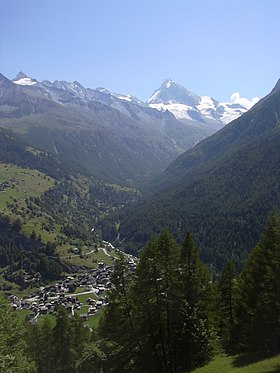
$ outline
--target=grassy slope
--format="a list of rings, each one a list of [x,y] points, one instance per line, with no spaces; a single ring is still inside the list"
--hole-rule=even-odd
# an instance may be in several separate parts
[[[37,170],[25,168],[11,164],[0,163],[0,183],[7,183],[8,187],[0,188],[0,213],[1,213],[10,217],[12,221],[18,218],[20,218],[22,225],[22,233],[27,236],[30,236],[33,230],[35,231],[37,238],[40,234],[42,242],[46,243],[49,241],[53,242],[56,236],[55,232],[46,231],[43,227],[48,222],[49,218],[48,216],[42,214],[42,216],[33,215],[27,204],[27,199],[30,197],[40,197],[55,184],[52,178]],[[57,227],[57,231],[59,232],[60,227]]]
[[[57,245],[57,251],[60,256],[62,261],[75,266],[79,266],[83,268],[96,268],[98,262],[102,261],[108,264],[112,264],[112,258],[110,258],[101,250],[97,251],[93,251],[94,239],[91,245],[82,245],[81,249],[82,255],[74,255],[71,251],[77,244],[79,240],[69,238],[61,232],[61,227],[47,211],[40,211],[36,205],[30,203],[30,197],[40,197],[48,190],[54,186],[54,180],[50,177],[34,169],[29,169],[10,164],[0,163],[0,213],[9,216],[12,221],[20,217],[22,228],[22,233],[28,237],[35,230],[36,237],[40,236],[43,243],[50,241],[56,243],[58,236],[66,238],[64,245]],[[0,269],[0,284],[4,284],[12,288],[13,293],[17,293],[18,286],[3,279],[2,273],[4,269]],[[88,186],[83,184],[81,179],[83,186],[81,193],[88,192]],[[114,257],[117,256],[113,253],[109,253]],[[51,228],[47,227],[51,224]]]
[[[0,183],[8,182],[9,186],[4,189],[1,193],[0,198],[0,208],[4,213],[8,212],[7,206],[7,202],[10,202],[11,198],[16,198],[19,204],[23,207],[25,203],[24,201],[26,197],[36,197],[41,195],[53,185],[53,180],[42,173],[36,170],[26,169],[16,166],[8,164],[0,163]]]
[[[229,356],[221,355],[215,359],[208,365],[204,367],[200,368],[194,370],[193,373],[257,373],[275,373],[280,372],[280,355],[275,356],[267,358],[260,356],[255,355],[245,356],[240,355],[238,356]]]
[[[49,230],[44,229],[51,218],[46,212],[32,215],[25,200],[30,197],[40,197],[54,185],[54,180],[37,170],[33,170],[10,164],[0,163],[0,212],[8,216],[13,220],[20,217],[22,224],[22,232],[29,237],[34,229],[36,236],[41,236],[41,240],[46,243],[49,241],[54,242],[58,234],[63,236],[60,231],[61,224],[53,224],[53,228]],[[72,264],[90,267],[96,267],[96,263],[93,263],[92,260],[99,261],[103,261],[107,264],[111,263],[108,257],[101,251],[96,254],[86,255],[82,259],[78,256],[72,255],[70,260],[68,260],[70,255],[68,250],[76,244],[71,245],[68,241],[66,245],[58,246],[58,253],[63,257],[67,256],[66,261]],[[80,191],[81,195],[88,192],[88,187],[81,177],[80,184],[76,186],[85,190]],[[82,251],[85,254],[92,250],[94,247],[84,247]],[[8,185],[1,188],[1,183]]]

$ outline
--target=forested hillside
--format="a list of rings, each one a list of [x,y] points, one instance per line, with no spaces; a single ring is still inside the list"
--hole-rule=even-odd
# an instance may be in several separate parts
[[[279,216],[273,211],[261,239],[250,254],[243,270],[239,275],[231,261],[226,264],[218,280],[213,281],[211,274],[199,258],[198,250],[192,238],[191,234],[187,234],[183,244],[178,246],[171,234],[166,230],[146,244],[141,254],[136,271],[129,270],[128,261],[123,255],[117,260],[111,280],[112,286],[108,293],[108,303],[98,328],[94,331],[85,328],[77,315],[68,314],[65,308],[59,306],[55,313],[55,325],[47,319],[40,325],[23,325],[17,321],[17,340],[15,349],[8,335],[14,336],[12,326],[16,318],[2,301],[0,309],[0,327],[2,335],[0,343],[0,362],[4,368],[9,366],[19,373],[34,372],[88,373],[117,372],[138,373],[148,372],[171,373],[185,373],[209,363],[215,355],[222,351],[231,354],[244,353],[234,357],[237,364],[258,355],[258,360],[279,354],[280,288],[279,266],[280,224]],[[277,372],[277,361],[270,372]],[[20,360],[17,352],[21,351],[22,357]]]
[[[10,223],[7,217],[0,217],[0,260],[1,276],[6,282],[15,283],[23,290],[27,287],[35,287],[46,281],[57,279],[61,276],[63,270],[70,269],[61,263],[58,257],[55,253],[55,246],[50,242],[44,244],[33,235],[29,238],[20,233],[21,228],[20,221],[16,220],[14,223]],[[8,291],[12,289],[4,284],[0,290]]]
[[[151,186],[154,190],[158,190],[166,188],[182,180],[187,175],[192,172],[207,173],[212,167],[225,161],[233,154],[265,136],[276,127],[279,127],[280,87],[280,79],[273,90],[250,110],[239,118],[233,121],[213,135],[202,141],[193,148],[179,156],[175,161],[171,162],[164,172],[157,176]]]
[[[69,252],[73,249],[78,247],[80,251],[89,252],[93,250],[102,239],[99,229],[98,223],[100,219],[121,208],[139,198],[140,194],[137,190],[110,184],[92,177],[80,167],[66,159],[31,147],[16,134],[8,130],[0,129],[0,211],[5,222],[9,221],[17,226],[17,234],[15,238],[15,230],[7,225],[2,235],[0,285],[5,290],[10,289],[14,283],[21,288],[38,286],[51,280],[61,277],[62,271],[78,270],[75,256],[69,261]],[[80,262],[85,265],[93,265],[92,259],[87,263]],[[116,232],[115,227],[111,227],[112,231]]]
[[[62,178],[70,173],[78,172],[78,167],[76,169],[73,163],[68,162],[65,159],[61,160],[56,156],[47,152],[44,152],[32,147],[23,140],[21,136],[16,134],[10,130],[0,128],[0,162],[10,163],[25,167],[36,169],[47,174],[56,179]],[[81,173],[84,169],[79,169]]]
[[[203,261],[213,264],[217,269],[221,269],[227,259],[232,258],[239,268],[246,254],[255,244],[259,238],[267,217],[273,206],[280,208],[279,170],[280,158],[280,127],[279,123],[280,111],[280,94],[277,89],[276,92],[270,95],[241,117],[227,126],[216,134],[198,145],[192,150],[184,154],[171,164],[159,180],[164,185],[172,184],[137,206],[130,210],[124,211],[115,219],[120,219],[120,227],[119,231],[121,239],[127,242],[127,247],[140,248],[152,234],[159,232],[164,227],[169,227],[175,236],[182,242],[185,231],[189,230],[193,232],[195,240],[199,245]]]

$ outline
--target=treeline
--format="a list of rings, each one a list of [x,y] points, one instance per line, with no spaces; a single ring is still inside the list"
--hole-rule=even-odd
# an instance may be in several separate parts
[[[78,373],[82,372],[95,373],[144,373],[183,373],[208,363],[215,354],[221,350],[227,353],[258,353],[275,354],[280,353],[280,218],[274,211],[270,217],[264,234],[249,256],[243,271],[239,275],[231,261],[227,263],[218,279],[213,279],[208,269],[200,260],[197,247],[189,233],[180,248],[166,229],[158,236],[150,240],[143,249],[135,273],[129,270],[127,259],[123,256],[117,261],[112,279],[112,289],[108,294],[108,304],[96,332],[90,332],[82,326],[78,316],[69,316],[63,308],[58,310],[54,328],[46,322],[41,326],[30,326],[25,340],[26,346],[24,354],[34,372]],[[17,369],[19,373],[28,371]]]
[[[59,260],[55,253],[55,246],[51,243],[44,244],[36,238],[34,233],[28,238],[20,233],[21,225],[19,220],[17,220],[12,224],[7,216],[0,216],[0,265],[5,280],[16,283],[23,289],[29,286],[38,286],[43,283],[51,280],[58,279],[65,268],[63,264]],[[9,290],[5,284],[3,290]]]

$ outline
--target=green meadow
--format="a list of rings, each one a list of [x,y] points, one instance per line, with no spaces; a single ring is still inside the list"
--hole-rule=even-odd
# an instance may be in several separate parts
[[[269,357],[258,355],[241,355],[231,356],[221,355],[217,357],[207,365],[201,368],[196,369],[191,372],[196,373],[280,373],[280,355]]]

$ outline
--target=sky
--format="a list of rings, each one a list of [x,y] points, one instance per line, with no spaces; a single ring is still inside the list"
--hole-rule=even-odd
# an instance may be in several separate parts
[[[270,91],[280,77],[280,29],[279,24],[280,0],[70,0],[0,0],[0,72],[12,80],[20,70],[39,81],[47,79],[52,81],[56,80],[77,81],[89,88],[104,87],[112,91],[136,96],[145,102],[166,78],[171,78],[189,90],[199,95],[208,95],[220,101],[228,101],[233,94],[242,98],[262,97]]]

